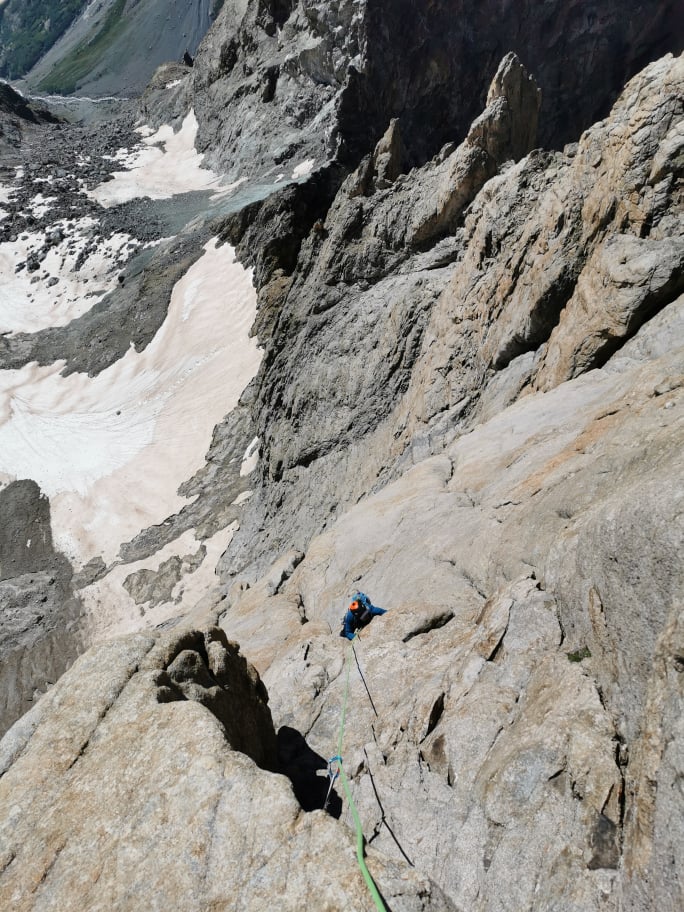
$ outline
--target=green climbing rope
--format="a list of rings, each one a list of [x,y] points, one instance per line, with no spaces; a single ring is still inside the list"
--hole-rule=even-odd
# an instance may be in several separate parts
[[[348,700],[351,659],[353,648],[353,640],[350,640],[347,652],[345,685],[337,748],[337,760],[339,772],[343,787],[353,818],[356,831],[356,838],[357,860],[362,874],[377,909],[381,912],[388,912],[375,883],[366,865],[364,854],[364,837],[360,818],[352,796],[348,781],[342,763],[342,750],[346,715]]]

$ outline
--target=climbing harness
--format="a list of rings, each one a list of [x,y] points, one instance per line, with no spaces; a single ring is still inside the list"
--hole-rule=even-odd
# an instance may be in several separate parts
[[[352,652],[356,656],[353,647],[354,639],[359,638],[357,633],[351,641],[350,639],[345,662],[346,672],[341,717],[338,735],[337,754],[328,761],[328,772],[331,779],[328,792],[329,797],[335,780],[339,775],[353,819],[356,831],[356,845],[357,861],[362,874],[378,912],[388,912],[375,883],[366,865],[364,854],[364,837],[360,818],[350,790],[342,759],[342,748],[348,699]]]

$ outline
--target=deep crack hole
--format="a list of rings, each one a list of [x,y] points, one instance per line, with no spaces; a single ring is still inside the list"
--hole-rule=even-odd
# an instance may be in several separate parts
[[[277,746],[279,769],[291,782],[295,796],[305,812],[324,809],[335,819],[339,819],[342,809],[341,797],[332,789],[326,809],[325,802],[329,784],[329,778],[317,775],[318,771],[327,769],[327,762],[308,745],[303,735],[295,729],[288,726],[282,726],[277,733]]]

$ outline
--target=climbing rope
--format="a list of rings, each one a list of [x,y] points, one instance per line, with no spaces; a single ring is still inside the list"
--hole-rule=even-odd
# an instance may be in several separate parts
[[[365,840],[359,815],[353,799],[342,761],[342,750],[349,689],[352,652],[353,653],[353,638],[349,643],[346,659],[345,683],[340,723],[338,735],[337,755],[328,762],[329,775],[331,779],[328,792],[329,797],[335,779],[339,775],[352,815],[356,831],[356,842],[357,860],[362,874],[378,912],[387,912],[386,907],[365,862],[364,849]]]

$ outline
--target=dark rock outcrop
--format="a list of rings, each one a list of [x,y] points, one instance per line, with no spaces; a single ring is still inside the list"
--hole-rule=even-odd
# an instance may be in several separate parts
[[[9,84],[0,81],[0,167],[4,164],[6,159],[16,157],[17,149],[21,141],[22,135],[28,126],[44,123],[53,123],[57,121],[56,116],[40,105],[27,99],[14,90]]]
[[[80,624],[80,607],[72,588],[72,569],[68,559],[54,549],[50,521],[50,504],[34,481],[24,480],[8,484],[0,489],[0,513],[2,520],[0,531],[0,611],[2,615],[0,634],[0,732],[4,733],[17,718],[29,709],[35,700],[62,675],[83,649],[83,639]]]

